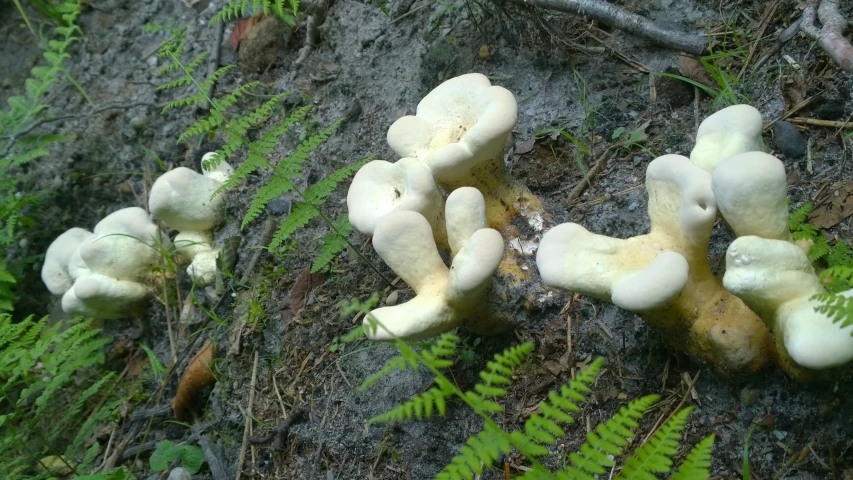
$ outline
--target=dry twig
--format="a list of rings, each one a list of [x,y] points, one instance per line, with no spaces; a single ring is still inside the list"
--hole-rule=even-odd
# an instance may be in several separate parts
[[[512,0],[516,3],[527,5],[579,15],[585,15],[597,21],[610,26],[647,39],[666,47],[697,55],[703,53],[707,44],[705,36],[694,35],[662,28],[645,18],[601,0]]]

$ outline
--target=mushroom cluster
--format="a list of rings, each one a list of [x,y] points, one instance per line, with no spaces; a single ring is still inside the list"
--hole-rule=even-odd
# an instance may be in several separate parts
[[[740,104],[717,112],[701,124],[690,158],[670,154],[651,161],[646,176],[651,233],[627,239],[616,239],[590,233],[578,224],[561,224],[545,233],[540,244],[537,262],[544,284],[606,300],[643,317],[649,324],[662,330],[668,341],[727,372],[754,371],[773,359],[792,375],[801,376],[810,370],[833,367],[853,359],[852,327],[843,328],[815,310],[816,302],[809,298],[824,291],[807,255],[809,245],[795,243],[789,229],[784,165],[776,158],[763,152],[761,115],[752,107]],[[738,238],[727,248],[726,271],[722,281],[712,274],[707,255],[711,232],[718,214]]]
[[[482,74],[468,74],[445,81],[422,99],[413,116],[400,117],[388,130],[387,139],[390,147],[403,158],[394,163],[378,160],[368,163],[356,173],[346,198],[351,225],[361,233],[373,236],[373,244],[380,257],[416,292],[416,297],[405,304],[375,310],[372,315],[381,324],[371,337],[386,340],[394,337],[414,339],[437,334],[463,323],[481,331],[493,331],[502,328],[503,321],[482,306],[485,293],[491,285],[500,289],[517,282],[520,277],[530,278],[533,271],[516,258],[504,258],[504,237],[510,245],[522,243],[519,228],[512,222],[518,212],[528,216],[528,223],[542,229],[541,202],[524,187],[511,181],[507,175],[504,163],[504,147],[517,119],[517,104],[511,92],[492,84]],[[450,269],[445,266],[439,250],[449,251],[452,261]],[[525,255],[532,256],[532,248]]]
[[[155,267],[163,261],[163,254],[173,248],[173,243],[142,208],[132,207],[119,210],[102,219],[91,232],[75,227],[63,233],[53,241],[47,250],[41,273],[43,281],[51,293],[62,296],[61,307],[66,313],[104,319],[115,319],[134,315],[150,295]],[[181,258],[189,263],[188,272],[196,284],[206,286],[215,281],[217,249],[211,248],[212,237],[210,231],[224,220],[224,196],[215,195],[233,171],[227,163],[222,162],[216,167],[199,174],[190,169],[181,167],[167,172],[153,184],[149,197],[151,217],[180,232],[174,239],[174,246]]]

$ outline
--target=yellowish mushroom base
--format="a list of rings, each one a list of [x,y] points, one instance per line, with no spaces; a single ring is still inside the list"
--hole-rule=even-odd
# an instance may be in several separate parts
[[[479,165],[457,180],[439,184],[448,192],[464,186],[470,186],[478,189],[483,194],[486,204],[486,209],[489,226],[501,232],[507,238],[505,230],[513,225],[512,218],[521,215],[530,223],[538,224],[538,230],[542,228],[543,205],[540,199],[531,193],[525,185],[510,180],[506,172],[503,160],[503,151],[499,155]]]

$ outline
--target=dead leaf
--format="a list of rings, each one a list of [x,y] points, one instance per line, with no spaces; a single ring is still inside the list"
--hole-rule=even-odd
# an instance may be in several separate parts
[[[793,74],[785,77],[782,82],[781,90],[785,102],[786,110],[790,110],[790,109],[804,101],[806,97],[806,90],[805,79],[802,74]]]
[[[236,50],[239,46],[240,42],[249,31],[264,18],[263,12],[251,17],[241,19],[236,22],[228,43]]]
[[[838,188],[834,193],[829,202],[823,204],[815,209],[809,216],[809,223],[824,229],[833,227],[845,219],[853,215],[853,184],[848,183]]]
[[[127,376],[131,379],[135,378],[146,370],[150,363],[149,358],[145,355],[136,355],[131,357],[128,367]]]
[[[533,150],[535,143],[535,137],[531,137],[530,139],[520,142],[516,145],[515,152],[516,154],[521,155],[527,154]]]
[[[69,476],[73,471],[71,467],[77,467],[73,463],[69,462],[63,457],[54,455],[41,458],[35,466],[36,472],[50,472],[51,474],[63,477]]]
[[[288,294],[287,302],[281,310],[281,318],[284,323],[288,324],[292,318],[298,314],[301,309],[305,306],[309,293],[315,288],[320,286],[324,281],[323,275],[319,273],[311,274],[310,267],[306,267],[296,279]]]
[[[171,402],[175,416],[179,420],[184,419],[186,414],[190,407],[195,396],[204,388],[215,383],[215,379],[210,370],[214,354],[214,346],[209,339],[194,356],[189,361],[186,369],[181,379],[176,393]]]
[[[680,55],[679,58],[679,72],[685,77],[710,87],[716,87],[716,84],[706,69],[700,61],[692,57],[684,55]]]

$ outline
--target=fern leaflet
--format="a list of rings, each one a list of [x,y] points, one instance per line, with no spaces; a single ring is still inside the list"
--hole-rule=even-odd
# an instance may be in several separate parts
[[[682,432],[686,425],[687,419],[693,407],[688,407],[678,412],[658,430],[648,442],[635,451],[634,455],[628,458],[623,468],[622,473],[618,478],[629,479],[656,480],[654,473],[668,473],[671,469],[673,464],[672,457],[677,454]]]
[[[702,480],[710,477],[711,456],[713,443],[715,436],[712,434],[704,439],[694,446],[681,466],[673,475],[669,480]]]

